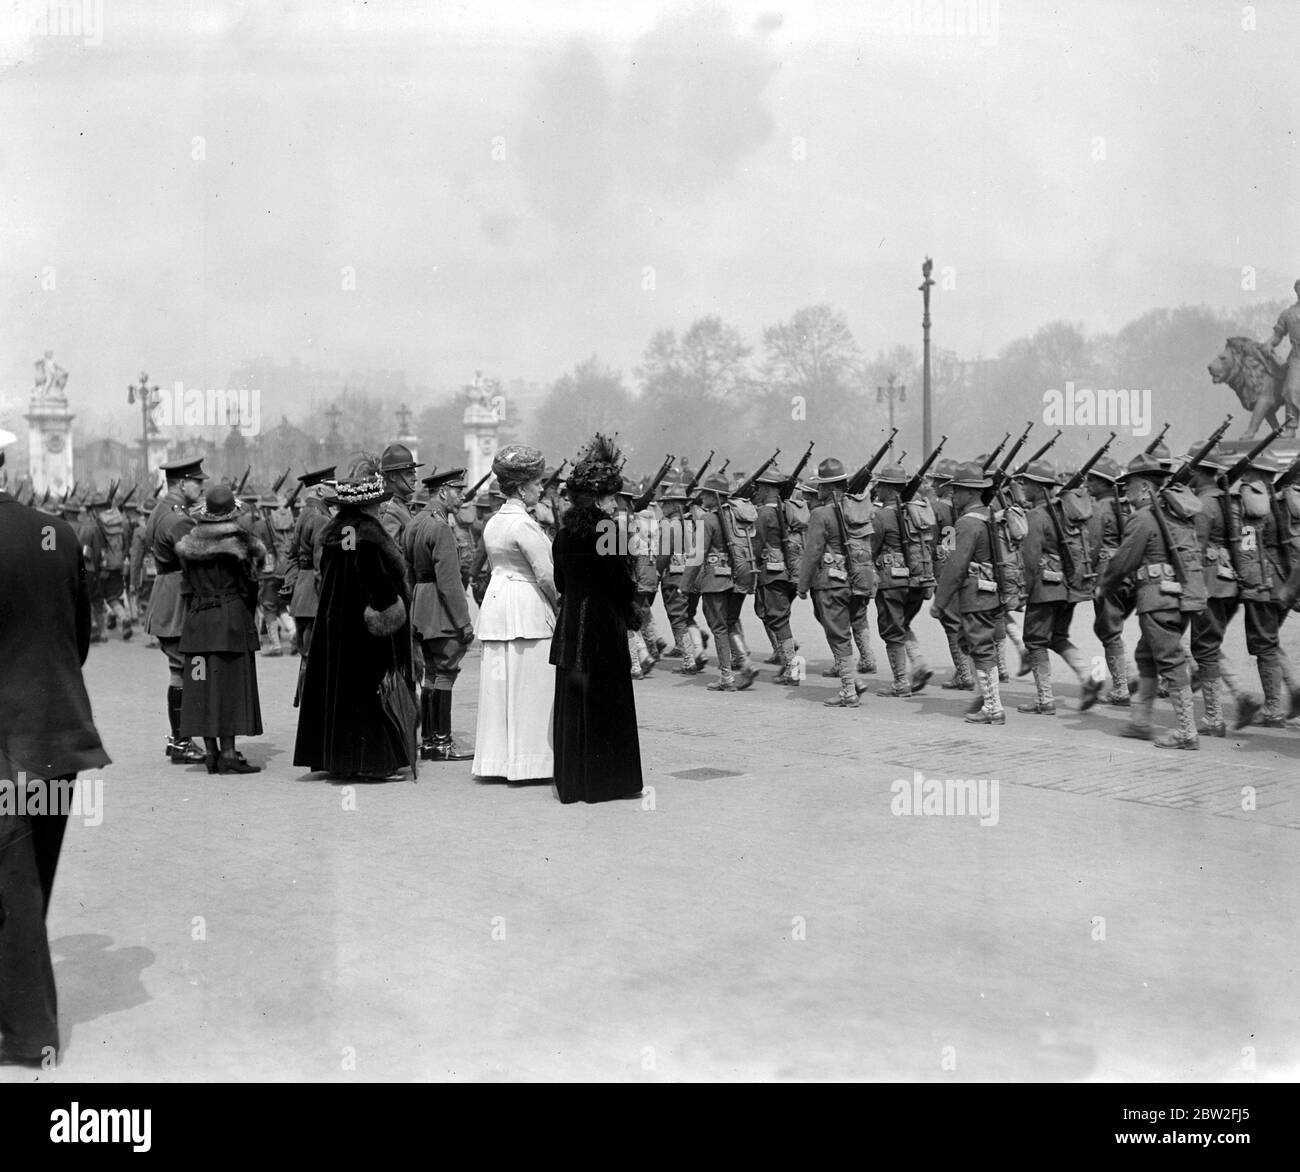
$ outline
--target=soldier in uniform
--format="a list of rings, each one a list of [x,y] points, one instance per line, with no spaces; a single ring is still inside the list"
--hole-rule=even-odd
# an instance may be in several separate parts
[[[958,466],[956,461],[945,457],[935,463],[930,480],[933,490],[930,500],[936,521],[932,554],[936,581],[942,581],[944,565],[955,547],[957,509],[951,497],[953,476]],[[968,690],[974,687],[976,682],[969,659],[962,649],[962,631],[961,612],[954,606],[936,606],[931,610],[943,627],[954,667],[954,676],[941,687],[950,690]]]
[[[1002,602],[997,563],[999,559],[992,507],[982,503],[983,490],[992,484],[979,461],[954,465],[949,480],[954,521],[953,545],[941,563],[932,612],[948,630],[954,614],[959,625],[958,653],[968,657],[982,701],[977,711],[966,713],[966,723],[1005,725],[1005,713],[1000,696],[996,643],[996,633]]]
[[[1162,495],[1158,490],[1168,474],[1155,457],[1142,453],[1132,459],[1121,478],[1132,510],[1120,547],[1111,555],[1097,583],[1099,594],[1115,589],[1123,580],[1132,577],[1136,580],[1136,608],[1142,633],[1134,653],[1140,678],[1129,724],[1122,730],[1124,736],[1152,740],[1152,713],[1160,676],[1165,676],[1178,722],[1178,729],[1155,739],[1157,747],[1194,750],[1199,748],[1187,659],[1181,638],[1196,612],[1205,608],[1205,584],[1194,520],[1201,503],[1184,487]]]
[[[1049,650],[1061,656],[1079,679],[1082,695],[1080,710],[1093,706],[1103,687],[1102,681],[1093,679],[1083,655],[1068,637],[1076,603],[1090,597],[1095,579],[1085,530],[1065,517],[1054,493],[1059,480],[1052,461],[1043,458],[1033,461],[1019,478],[1029,507],[1027,515],[1028,531],[1021,547],[1028,596],[1024,624],[1025,654],[1035,679],[1036,698],[1018,707],[1018,711],[1046,715],[1056,714]]]
[[[656,565],[660,578],[660,590],[664,606],[675,640],[675,646],[664,653],[669,657],[680,657],[683,661],[673,674],[695,675],[704,666],[703,643],[698,650],[694,638],[697,633],[690,604],[692,600],[698,601],[699,594],[687,596],[681,589],[681,582],[689,561],[697,555],[698,532],[696,519],[688,507],[687,484],[680,480],[666,480],[662,483],[660,503],[664,519],[666,537],[660,542]]]
[[[875,586],[872,558],[872,508],[868,493],[851,496],[845,493],[848,478],[841,461],[829,457],[819,463],[816,481],[821,502],[810,514],[798,580],[798,596],[805,598],[813,591],[815,612],[822,626],[834,658],[840,683],[838,695],[824,702],[826,707],[859,708],[859,696],[868,686],[856,678],[853,631],[864,614]]]
[[[139,506],[143,515],[133,529],[130,548],[129,575],[130,588],[135,598],[137,618],[142,621],[147,613],[157,571],[150,544],[146,539],[147,520],[154,502],[147,507]],[[146,647],[155,649],[159,643],[150,635]]]
[[[99,617],[102,621],[107,612],[107,630],[114,630],[120,622],[123,641],[130,641],[133,633],[133,619],[127,604],[126,592],[130,550],[126,521],[108,496],[91,501],[87,506],[94,540],[95,560],[102,603]],[[102,628],[98,633],[104,635]]]
[[[756,543],[759,556],[755,594],[755,609],[776,652],[781,669],[773,681],[779,685],[798,686],[801,678],[794,659],[799,647],[792,634],[790,619],[792,602],[800,581],[802,534],[795,538],[791,531],[790,509],[783,497],[783,488],[790,478],[774,462],[758,479],[753,500],[757,508]],[[801,501],[797,507],[807,517],[807,511]]]
[[[464,469],[450,469],[422,478],[429,493],[429,503],[404,534],[404,554],[416,578],[411,608],[411,626],[422,647],[424,670],[421,692],[421,759],[433,761],[472,760],[475,751],[459,747],[452,738],[452,694],[462,661],[474,637],[452,521],[461,505],[461,494],[465,487]]]
[[[288,599],[288,612],[296,627],[298,651],[301,657],[294,705],[300,697],[319,599],[319,574],[322,549],[321,534],[330,519],[328,502],[330,490],[325,483],[335,476],[335,465],[304,473],[299,479],[302,510],[296,521],[283,584],[280,589],[281,597]]]
[[[404,548],[404,533],[413,520],[409,505],[415,493],[415,470],[425,465],[416,462],[410,448],[400,443],[391,443],[381,453],[379,470],[384,479],[386,491],[392,494],[380,507],[380,521],[384,529],[400,549]]]
[[[1135,608],[1135,587],[1131,581],[1120,581],[1110,593],[1094,595],[1094,633],[1102,645],[1111,688],[1101,699],[1108,704],[1121,707],[1130,707],[1128,662],[1123,640],[1124,624]],[[1122,470],[1117,461],[1103,455],[1088,473],[1086,484],[1093,503],[1092,515],[1087,522],[1090,549],[1095,553],[1097,572],[1104,571],[1106,563],[1121,544],[1129,511],[1127,500],[1118,494],[1117,483]]]
[[[1290,345],[1282,394],[1285,403],[1285,434],[1293,436],[1297,433],[1298,411],[1296,404],[1300,403],[1300,279],[1293,284],[1297,297],[1297,303],[1284,309],[1279,316],[1267,347],[1274,351],[1284,338],[1289,339]]]
[[[653,626],[652,605],[659,586],[658,570],[654,553],[658,545],[658,517],[652,501],[643,511],[633,513],[636,499],[641,495],[641,487],[624,475],[619,491],[615,494],[616,520],[624,529],[629,569],[636,587],[633,605],[642,622],[639,629],[628,628],[628,636],[632,679],[648,677],[667,642],[658,638]]]
[[[283,589],[290,562],[294,554],[295,519],[283,496],[268,493],[260,499],[259,506],[264,524],[263,538],[268,552],[260,575],[259,604],[264,620],[267,644],[262,653],[272,657],[284,655],[281,625],[288,608]]]
[[[158,570],[145,623],[146,632],[156,638],[168,662],[169,674],[167,705],[170,729],[165,755],[175,764],[194,764],[205,761],[204,751],[187,738],[180,737],[180,724],[185,656],[179,651],[186,613],[186,604],[182,594],[182,567],[175,548],[178,541],[190,532],[195,523],[188,511],[200,498],[205,475],[198,459],[184,458],[159,466],[166,478],[166,489],[147,521],[145,539]]]
[[[925,500],[901,501],[901,491],[911,478],[899,464],[887,466],[876,479],[877,507],[872,520],[872,554],[877,574],[876,604],[878,628],[890,664],[892,683],[876,692],[880,696],[906,697],[922,690],[932,676],[910,625],[926,599],[934,595],[933,563],[926,531],[933,528],[934,514]],[[913,663],[910,678],[908,667],[909,657]]]
[[[699,562],[691,561],[683,574],[681,588],[686,594],[701,594],[705,617],[715,639],[721,678],[707,687],[711,691],[733,692],[750,688],[757,673],[749,664],[740,627],[741,614],[745,597],[753,591],[755,580],[753,551],[750,544],[756,511],[747,501],[730,501],[731,486],[725,475],[711,474],[701,486],[704,512],[699,535],[701,554]]]

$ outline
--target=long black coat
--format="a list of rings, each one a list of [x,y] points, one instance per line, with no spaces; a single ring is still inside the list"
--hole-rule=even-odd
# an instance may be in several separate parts
[[[345,508],[329,521],[321,535],[320,597],[304,681],[293,764],[334,773],[386,773],[410,764],[404,744],[388,728],[378,696],[379,683],[393,667],[408,678],[411,671],[409,605],[405,558],[376,518]]]
[[[8,493],[0,492],[0,779],[16,780],[19,771],[31,778],[57,778],[110,763],[94,724],[81,669],[88,652],[91,627],[88,590],[78,536],[68,523],[20,504]]]
[[[628,630],[640,626],[634,607],[636,585],[625,557],[597,553],[598,535],[594,532],[578,535],[563,527],[557,535],[552,549],[556,587],[562,599],[552,642],[550,662],[555,666],[577,671],[619,670],[630,673]]]

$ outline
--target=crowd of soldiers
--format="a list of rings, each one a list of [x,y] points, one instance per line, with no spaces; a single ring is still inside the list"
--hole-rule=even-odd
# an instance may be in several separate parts
[[[622,481],[608,552],[628,559],[641,627],[629,632],[629,671],[644,680],[664,658],[678,661],[674,674],[692,676],[705,669],[711,634],[718,671],[710,692],[743,692],[759,677],[741,623],[747,597],[770,643],[775,685],[797,687],[807,666],[790,629],[793,601],[810,598],[834,662],[822,673],[840,682],[827,707],[856,709],[879,667],[872,647],[870,606],[886,658],[882,697],[905,698],[921,692],[934,677],[912,627],[925,605],[945,633],[954,671],[942,688],[975,693],[964,719],[972,724],[1005,724],[999,684],[1012,678],[1006,645],[1019,651],[1018,676],[1033,676],[1034,694],[1017,711],[1046,717],[1057,713],[1051,653],[1062,659],[1079,686],[1081,711],[1099,702],[1131,710],[1124,732],[1167,748],[1196,749],[1199,734],[1226,736],[1225,691],[1236,701],[1232,726],[1282,727],[1300,708],[1300,690],[1278,636],[1300,585],[1300,467],[1281,468],[1266,450],[1281,428],[1240,456],[1220,444],[1224,428],[1176,461],[1159,437],[1122,467],[1103,448],[1078,469],[1061,471],[1047,455],[1051,442],[1015,466],[1030,431],[966,462],[941,457],[942,443],[914,473],[886,460],[893,436],[852,475],[838,458],[821,459],[814,476],[802,477],[813,445],[790,473],[771,458],[749,477],[691,469],[668,458],[652,478]],[[473,632],[468,597],[481,604],[490,575],[481,529],[505,498],[487,477],[467,491],[463,468],[424,475],[409,448],[394,442],[370,463],[390,492],[379,519],[407,560],[417,665],[421,671],[422,758],[466,759],[451,737],[451,694]],[[91,590],[95,643],[116,629],[128,641],[143,618],[147,637],[169,657],[169,758],[181,764],[202,760],[202,750],[179,735],[182,600],[175,542],[188,531],[205,476],[197,459],[164,464],[165,490],[152,502],[112,490],[85,501],[28,500],[35,507],[64,515],[78,531]],[[331,514],[333,466],[302,474],[294,490],[242,493],[242,521],[268,551],[260,571],[258,624],[264,655],[300,654],[299,692],[319,602],[320,535]],[[1262,689],[1248,690],[1222,650],[1225,631],[1239,610]],[[552,539],[567,506],[562,466],[548,468],[534,516]],[[1070,640],[1075,607],[1091,602],[1104,671]],[[1151,713],[1157,696],[1169,698],[1177,719],[1173,731],[1155,737]],[[1124,640],[1125,622],[1136,612],[1140,630],[1132,673]],[[660,596],[673,639],[657,635],[652,609]],[[1196,722],[1193,693],[1200,690],[1204,718]]]

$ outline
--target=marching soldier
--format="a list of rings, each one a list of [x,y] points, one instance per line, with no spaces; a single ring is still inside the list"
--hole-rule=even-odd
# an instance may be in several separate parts
[[[877,506],[872,521],[872,554],[877,573],[876,601],[878,632],[885,645],[893,683],[877,691],[878,696],[906,697],[922,690],[932,676],[910,626],[925,600],[933,596],[934,581],[933,566],[926,531],[932,528],[934,515],[925,501],[902,502],[900,494],[911,478],[899,464],[887,466],[876,479]],[[908,670],[909,656],[912,661],[911,676]]]
[[[127,577],[129,569],[129,548],[126,521],[110,499],[106,497],[91,501],[88,506],[93,537],[94,562],[87,562],[87,571],[98,575],[101,606],[98,617],[102,622],[107,611],[107,630],[114,630],[120,622],[123,641],[130,641],[133,633],[133,619],[127,604]],[[105,640],[104,630],[96,632]]]
[[[404,548],[404,535],[413,519],[409,506],[415,492],[415,470],[425,465],[416,462],[410,448],[400,443],[391,443],[381,453],[379,470],[383,477],[386,490],[393,495],[381,505],[380,518],[382,526],[400,549]]]
[[[416,579],[411,608],[411,626],[422,647],[424,670],[421,692],[421,759],[433,761],[472,760],[475,751],[459,747],[452,738],[452,694],[462,661],[474,636],[452,520],[460,506],[465,483],[464,469],[451,469],[422,478],[429,495],[429,503],[405,533],[404,553]]]
[[[698,605],[699,594],[687,595],[681,588],[682,579],[689,562],[698,556],[699,524],[688,504],[687,484],[681,480],[666,481],[661,486],[661,503],[668,539],[660,543],[656,566],[660,576],[660,589],[665,611],[675,638],[675,647],[664,653],[669,657],[681,657],[683,661],[673,674],[695,675],[701,670],[705,662],[703,648],[708,645],[706,634],[698,650],[694,639],[697,634],[692,604]]]
[[[616,517],[625,528],[629,567],[636,586],[634,606],[641,618],[641,628],[628,631],[632,678],[639,679],[649,676],[667,642],[658,638],[653,625],[652,605],[659,586],[658,570],[654,553],[658,544],[658,515],[653,501],[641,512],[633,513],[632,509],[642,490],[635,482],[624,476],[620,490],[616,495]]]
[[[1135,588],[1132,581],[1120,581],[1110,593],[1097,592],[1094,597],[1094,633],[1102,645],[1111,688],[1101,699],[1105,703],[1120,707],[1129,707],[1128,662],[1123,640],[1124,624],[1135,608]],[[1089,472],[1085,482],[1093,503],[1092,515],[1087,522],[1090,548],[1095,554],[1099,575],[1121,544],[1129,511],[1127,501],[1119,495],[1117,485],[1121,470],[1118,462],[1107,456],[1101,456]]]
[[[979,461],[955,465],[950,481],[952,510],[956,515],[952,547],[941,564],[932,610],[948,630],[951,620],[945,621],[944,615],[956,615],[960,633],[957,653],[969,658],[982,703],[977,711],[966,713],[966,723],[1005,725],[1005,713],[1000,696],[998,667],[995,644],[997,625],[1002,607],[1002,587],[997,565],[1007,550],[997,544],[992,507],[982,503],[983,490],[992,484]]]
[[[1021,550],[1028,592],[1023,637],[1036,688],[1036,699],[1018,706],[1018,711],[1046,715],[1056,714],[1049,650],[1057,652],[1077,676],[1082,690],[1081,710],[1091,707],[1102,689],[1101,681],[1093,680],[1082,654],[1069,638],[1075,604],[1090,597],[1094,578],[1086,534],[1079,523],[1066,518],[1053,492],[1059,481],[1051,460],[1041,458],[1032,462],[1020,477],[1029,507],[1027,515],[1028,529]]]
[[[852,631],[867,607],[875,585],[872,563],[872,507],[867,493],[851,496],[845,493],[848,477],[840,460],[828,457],[819,464],[816,481],[822,503],[810,513],[798,581],[798,594],[805,599],[813,591],[815,612],[822,626],[834,657],[840,684],[838,696],[823,702],[826,707],[858,708],[867,685],[856,678]]]
[[[932,555],[936,579],[941,582],[946,561],[955,548],[957,509],[952,499],[952,480],[958,466],[957,461],[944,457],[936,462],[930,480],[933,490],[930,500],[936,519]],[[970,661],[962,649],[962,625],[960,613],[955,607],[937,607],[931,608],[944,630],[955,671],[952,679],[940,686],[948,690],[968,690],[975,686],[976,680],[972,673]]]
[[[720,672],[719,680],[707,686],[710,691],[732,692],[750,688],[757,673],[749,664],[740,624],[744,598],[754,590],[755,574],[752,544],[756,511],[747,501],[730,501],[731,486],[725,475],[711,474],[701,487],[704,513],[699,536],[702,557],[688,565],[683,575],[681,589],[688,594],[701,594],[705,618],[714,636]]]
[[[205,476],[199,459],[185,458],[160,465],[166,479],[166,490],[153,510],[146,525],[145,539],[158,570],[145,623],[145,631],[156,639],[168,662],[169,676],[167,707],[171,734],[167,742],[166,756],[175,764],[203,763],[206,754],[190,739],[179,736],[183,689],[184,656],[179,649],[186,613],[186,603],[181,591],[182,569],[175,544],[195,526],[187,510],[199,501]]]
[[[774,462],[758,479],[754,499],[757,508],[756,543],[759,553],[755,594],[755,609],[775,649],[781,669],[772,682],[787,686],[799,686],[801,674],[796,671],[795,661],[798,645],[793,637],[790,620],[792,601],[800,583],[803,535],[792,533],[791,511],[810,517],[802,501],[793,507],[782,498],[782,487],[789,479]]]
[[[301,658],[295,695],[295,707],[300,697],[319,599],[319,573],[322,548],[320,542],[321,534],[331,517],[327,501],[330,490],[324,482],[335,478],[335,465],[305,473],[300,477],[302,509],[295,526],[284,581],[280,590],[281,598],[288,598],[288,612],[296,627],[298,650]]]
[[[261,498],[259,503],[264,523],[264,536],[267,552],[260,577],[259,598],[269,646],[263,653],[271,657],[284,655],[281,625],[289,607],[283,596],[283,589],[290,562],[294,554],[295,519],[283,496],[272,493]]]
[[[1096,589],[1107,593],[1131,576],[1136,580],[1136,608],[1142,633],[1134,653],[1140,678],[1129,724],[1121,731],[1125,736],[1152,740],[1152,713],[1160,676],[1165,676],[1178,722],[1177,729],[1154,739],[1157,747],[1190,750],[1199,749],[1188,666],[1182,638],[1194,614],[1205,607],[1205,584],[1194,520],[1201,502],[1186,488],[1158,491],[1168,474],[1155,457],[1142,453],[1133,458],[1121,477],[1133,514],[1126,524],[1123,542],[1108,560]]]
[[[153,557],[151,545],[146,539],[148,516],[153,507],[151,502],[149,509],[138,505],[143,515],[134,526],[131,539],[129,579],[131,589],[135,597],[137,618],[142,622],[147,613],[157,573],[156,563]],[[149,649],[159,647],[156,640],[151,635],[146,645]]]

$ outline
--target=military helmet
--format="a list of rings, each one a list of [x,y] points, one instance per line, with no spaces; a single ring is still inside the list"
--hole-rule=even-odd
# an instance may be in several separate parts
[[[1227,455],[1220,446],[1216,445],[1200,462],[1200,467],[1219,472],[1227,471],[1230,465],[1230,461]],[[1189,448],[1185,458],[1189,461],[1195,457],[1205,445],[1206,440],[1196,440]]]
[[[1248,467],[1253,470],[1272,476],[1276,475],[1281,471],[1281,467],[1275,457],[1269,451],[1264,451],[1250,461]]]
[[[726,476],[713,473],[706,477],[701,487],[705,491],[714,492],[723,496],[731,495],[731,485]]]
[[[976,490],[990,487],[993,481],[984,470],[981,463],[974,461],[959,463],[952,461],[954,467],[951,477],[951,487],[955,489],[960,488]]]
[[[816,478],[815,476],[814,484],[830,483],[847,480],[847,475],[841,461],[834,458],[827,458],[819,463]]]
[[[1165,470],[1171,469],[1174,462],[1171,451],[1163,441],[1158,441],[1154,447],[1152,454]]]
[[[1141,452],[1130,460],[1126,470],[1116,479],[1123,481],[1136,476],[1145,476],[1160,479],[1168,475],[1168,470],[1163,467],[1155,455]]]
[[[689,499],[686,489],[688,482],[678,479],[670,480],[666,478],[660,485],[659,496],[660,501],[684,501]]]
[[[911,478],[901,464],[890,464],[874,477],[877,483],[888,485],[902,486],[907,484]]]
[[[424,465],[415,461],[414,454],[409,447],[401,443],[393,443],[384,448],[380,458],[379,472],[386,473],[409,470],[413,470]]]
[[[1093,464],[1087,475],[1113,483],[1119,478],[1121,471],[1119,463],[1109,456],[1103,456]]]
[[[783,471],[775,460],[762,475],[758,477],[756,483],[766,485],[783,485],[790,477]]]
[[[1031,462],[1025,470],[1019,474],[1019,478],[1049,485],[1056,485],[1058,481],[1058,475],[1055,466],[1051,460],[1046,458],[1040,458]]]
[[[930,473],[930,478],[933,483],[951,481],[960,465],[953,459],[942,457],[933,466]],[[980,467],[982,468],[982,461]]]

